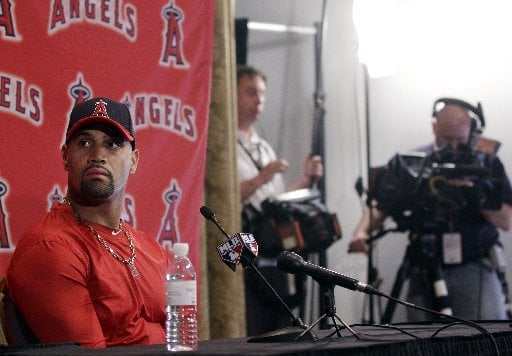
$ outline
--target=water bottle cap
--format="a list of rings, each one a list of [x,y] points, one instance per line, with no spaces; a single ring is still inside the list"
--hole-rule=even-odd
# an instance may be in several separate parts
[[[188,255],[189,249],[189,244],[187,243],[180,243],[178,242],[173,244],[173,249],[175,254],[178,255]]]

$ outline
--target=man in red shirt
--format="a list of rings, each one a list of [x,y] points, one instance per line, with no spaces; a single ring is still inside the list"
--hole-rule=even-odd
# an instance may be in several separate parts
[[[92,348],[134,344],[163,344],[165,340],[165,300],[164,281],[168,260],[166,254],[154,237],[135,229],[121,219],[124,196],[129,175],[136,173],[140,153],[135,147],[135,133],[129,111],[125,105],[106,98],[95,98],[76,105],[71,114],[62,153],[64,168],[68,173],[68,190],[63,202],[46,214],[43,218],[24,233],[17,246],[7,272],[7,288],[11,300],[24,316],[40,343],[74,342]]]

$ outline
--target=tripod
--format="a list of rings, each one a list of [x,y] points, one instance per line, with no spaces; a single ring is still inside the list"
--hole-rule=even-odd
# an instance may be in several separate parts
[[[341,338],[341,332],[340,334],[341,327],[337,324],[336,320],[340,322],[347,330],[359,340],[359,335],[347,324],[340,318],[336,314],[336,310],[334,297],[333,286],[331,285],[326,285],[322,284],[321,288],[323,291],[323,298],[324,314],[310,326],[299,335],[295,340],[301,340],[302,336],[308,333],[314,327],[318,324],[325,321],[329,318],[332,320],[337,336]]]
[[[434,301],[434,307],[443,314],[452,315],[452,311],[449,305],[449,298],[448,293],[444,279],[437,247],[440,242],[441,235],[435,234],[422,234],[410,233],[409,238],[410,243],[407,247],[403,262],[398,271],[391,293],[392,298],[399,298],[404,283],[411,275],[411,268],[415,267],[419,267],[425,280],[426,284],[432,286]],[[389,299],[380,323],[386,324],[390,323],[396,307],[396,302]]]

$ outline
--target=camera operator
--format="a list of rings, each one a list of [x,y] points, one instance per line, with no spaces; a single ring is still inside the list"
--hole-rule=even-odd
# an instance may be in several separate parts
[[[410,262],[408,302],[435,309],[436,298],[432,282],[427,279],[433,272],[428,270],[439,267],[448,291],[448,302],[455,316],[473,320],[506,319],[505,295],[492,258],[493,253],[500,249],[498,228],[507,232],[512,227],[512,189],[502,163],[494,153],[483,153],[474,146],[479,134],[475,115],[484,123],[480,105],[477,109],[458,99],[439,99],[434,105],[433,131],[436,142],[417,150],[426,154],[421,160],[417,178],[422,179],[426,175],[429,180],[423,180],[420,190],[416,181],[403,181],[398,169],[400,161],[398,155],[391,160],[377,181],[370,207],[364,214],[353,234],[348,251],[369,253],[369,234],[379,229],[387,216],[391,216],[399,226],[406,221],[406,230],[410,232],[411,245],[414,249],[421,234],[434,236],[432,250],[425,257],[424,245],[420,247]],[[440,174],[441,180],[431,176],[438,158],[447,152],[453,157],[469,156],[473,163],[479,163],[490,174],[484,179],[467,174]],[[429,315],[410,309],[407,316],[410,322],[433,318]],[[404,218],[403,211],[408,209],[413,214]],[[438,102],[445,105],[439,110],[435,109]],[[435,207],[429,204],[435,199]]]

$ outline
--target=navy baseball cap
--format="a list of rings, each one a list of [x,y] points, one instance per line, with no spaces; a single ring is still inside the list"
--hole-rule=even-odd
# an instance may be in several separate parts
[[[135,133],[129,110],[126,105],[104,97],[96,97],[75,105],[70,115],[70,119],[66,133],[66,144],[78,130],[85,125],[92,123],[105,123],[110,124],[117,128],[127,140],[131,143],[133,148],[135,148]]]

